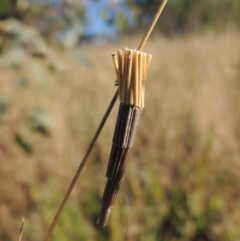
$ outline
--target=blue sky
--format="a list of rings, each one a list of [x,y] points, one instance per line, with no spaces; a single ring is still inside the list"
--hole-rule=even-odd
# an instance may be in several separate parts
[[[134,19],[133,14],[129,8],[124,4],[126,0],[85,0],[84,4],[85,8],[85,15],[84,34],[91,36],[96,35],[100,35],[114,39],[118,37],[119,33],[118,29],[114,23],[114,21],[119,13],[123,14],[126,18],[130,25],[134,25]]]

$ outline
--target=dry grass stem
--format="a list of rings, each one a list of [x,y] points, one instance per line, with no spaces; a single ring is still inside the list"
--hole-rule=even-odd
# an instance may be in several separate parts
[[[90,144],[88,149],[79,166],[69,187],[58,210],[56,214],[44,240],[44,241],[48,241],[58,221],[63,210],[72,191],[79,177],[82,170],[86,163],[94,145],[95,145],[97,139],[100,134],[111,111],[116,101],[119,94],[119,90],[117,90],[114,95],[102,120],[100,123],[98,128]],[[138,48],[138,50],[142,50],[142,49],[147,41],[152,31],[168,0],[164,0],[160,6],[148,30]],[[122,66],[119,65],[123,62],[121,60],[118,62],[119,66],[119,70],[118,71],[122,78]],[[117,59],[121,58],[121,53]],[[121,78],[119,78],[119,82],[121,82]],[[117,69],[116,66],[115,69]]]
[[[24,229],[24,225],[25,221],[23,217],[22,222],[20,230],[19,240],[17,241],[21,241]]]
[[[138,50],[142,50],[148,39],[158,20],[165,6],[168,1],[169,0],[164,0],[159,7],[157,11],[149,28],[141,42],[138,48]]]

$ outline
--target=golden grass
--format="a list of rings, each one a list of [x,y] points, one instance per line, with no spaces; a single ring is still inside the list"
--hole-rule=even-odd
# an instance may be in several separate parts
[[[153,58],[146,82],[146,100],[134,146],[130,155],[123,187],[113,211],[109,227],[104,231],[97,229],[95,224],[101,203],[100,197],[105,185],[105,175],[118,106],[116,105],[94,149],[89,162],[72,194],[54,234],[52,240],[186,240],[196,240],[193,236],[206,234],[209,240],[238,240],[240,219],[239,212],[239,187],[240,130],[239,126],[240,114],[239,104],[240,52],[237,47],[240,40],[240,34],[235,32],[220,34],[209,34],[169,39],[156,35],[151,38],[144,51],[152,54]],[[59,60],[65,63],[68,71],[60,73],[53,71],[48,60],[29,57],[19,69],[13,70],[1,69],[1,94],[10,105],[4,121],[0,125],[0,157],[1,161],[0,176],[0,240],[17,240],[20,221],[24,215],[26,222],[22,240],[42,240],[82,157],[100,121],[115,90],[115,73],[110,54],[116,49],[125,47],[132,48],[138,44],[139,38],[128,38],[119,43],[106,46],[81,46],[75,53],[56,50]],[[28,115],[35,107],[44,109],[51,116],[53,123],[48,137],[32,131],[28,128]],[[16,132],[22,135],[30,142],[34,152],[28,156],[15,142]],[[15,87],[16,80],[22,76],[29,80],[27,87],[20,89]]]

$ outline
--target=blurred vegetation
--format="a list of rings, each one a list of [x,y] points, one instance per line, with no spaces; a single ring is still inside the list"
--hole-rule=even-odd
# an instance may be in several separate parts
[[[183,34],[194,30],[196,31],[203,30],[207,28],[212,28],[220,30],[223,30],[230,26],[239,28],[240,24],[240,2],[235,0],[203,0],[199,1],[195,0],[169,0],[169,1],[158,24],[159,30],[168,35],[178,33]],[[49,34],[49,31],[54,31],[72,26],[84,24],[84,3],[81,4],[73,1],[62,1],[62,8],[61,5],[61,1],[56,0],[57,6],[55,10],[51,5],[42,7],[39,7],[42,5],[27,4],[29,0],[0,0],[0,19],[6,18],[12,16],[21,18],[32,24],[38,22],[35,20],[42,20],[39,24],[40,29],[45,35]],[[136,30],[139,29],[146,28],[149,24],[154,15],[156,10],[161,2],[161,0],[127,0],[125,4],[131,7],[135,14],[136,22]],[[129,32],[129,27],[124,15],[120,14],[116,22],[116,27],[120,28],[123,32]],[[52,9],[51,14],[49,14],[49,9]],[[28,9],[27,15],[26,13],[26,9]]]
[[[75,240],[122,240],[167,241],[171,240],[188,241],[238,241],[240,237],[239,228],[239,186],[240,130],[239,126],[240,116],[239,102],[240,78],[240,52],[235,48],[240,40],[240,34],[236,32],[229,32],[222,34],[212,34],[168,39],[159,36],[151,39],[145,48],[147,52],[153,53],[153,60],[147,81],[146,100],[135,144],[131,152],[126,170],[126,175],[116,203],[111,215],[109,226],[102,230],[95,225],[101,204],[101,198],[106,180],[105,174],[118,107],[116,105],[74,190],[51,239],[56,241]],[[60,49],[56,46],[47,54],[38,54],[24,42],[25,50],[21,53],[18,45],[13,49],[4,49],[0,63],[1,78],[0,107],[0,240],[11,241],[17,239],[22,217],[25,217],[24,241],[43,240],[49,226],[79,164],[115,90],[114,82],[115,76],[111,60],[111,53],[122,46],[138,46],[139,38],[128,38],[120,43],[103,46],[81,46],[73,51]],[[3,63],[5,55],[15,60],[14,65]],[[55,68],[61,63],[65,68]],[[100,62],[97,56],[106,60]]]
[[[240,51],[237,47],[240,41],[240,33],[235,27],[239,25],[239,1],[200,1],[177,1],[170,0],[159,25],[168,35],[175,31],[183,33],[211,26],[225,31],[209,31],[170,38],[157,35],[148,42],[145,51],[154,54],[146,85],[146,101],[135,143],[129,157],[125,178],[116,203],[111,214],[109,226],[102,230],[96,226],[96,220],[100,210],[102,193],[106,182],[105,174],[118,107],[117,103],[115,107],[72,194],[52,237],[52,241],[82,240],[190,241],[238,241],[240,237],[239,171],[240,159],[240,107]],[[9,241],[17,240],[22,217],[26,218],[22,241],[42,241],[63,197],[116,88],[114,84],[115,76],[110,54],[118,48],[138,46],[140,39],[134,36],[123,38],[121,42],[100,46],[91,46],[81,45],[72,50],[66,50],[52,42],[46,43],[37,29],[30,27],[22,22],[11,19],[7,21],[0,21],[0,175],[0,240]],[[148,13],[153,13],[158,1],[149,1],[146,5],[135,5],[139,18],[143,7]],[[1,17],[5,18],[14,14],[5,10],[10,2],[0,1]],[[233,24],[234,28],[224,28]],[[37,14],[41,15],[38,8]]]
[[[9,17],[17,15],[16,14],[16,4],[17,0],[0,0],[0,19]]]
[[[199,1],[195,0],[169,0],[168,4],[163,13],[162,18],[158,25],[163,32],[167,34],[180,33],[184,33],[189,32],[195,30],[199,31],[210,27],[221,30],[232,25],[239,28],[240,26],[240,2],[235,0],[203,0]],[[139,12],[139,23],[148,15],[153,16],[155,12],[161,1],[159,0],[153,0],[151,1],[142,1],[145,3],[137,5],[141,9]]]

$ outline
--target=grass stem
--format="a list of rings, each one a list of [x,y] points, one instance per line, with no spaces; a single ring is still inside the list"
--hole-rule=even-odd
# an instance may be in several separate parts
[[[24,219],[23,217],[21,226],[20,231],[19,240],[17,241],[21,241],[23,233],[25,220]]]
[[[87,150],[85,155],[82,160],[76,172],[68,189],[56,214],[44,240],[44,241],[48,241],[57,223],[64,208],[73,189],[84,167],[93,148],[106,122],[111,111],[118,97],[119,93],[119,89],[118,88],[112,99],[108,107],[106,112],[103,117],[95,134]],[[164,8],[168,0],[164,0],[161,4],[149,28],[141,42],[138,48],[138,50],[142,50],[148,39],[154,27]]]

